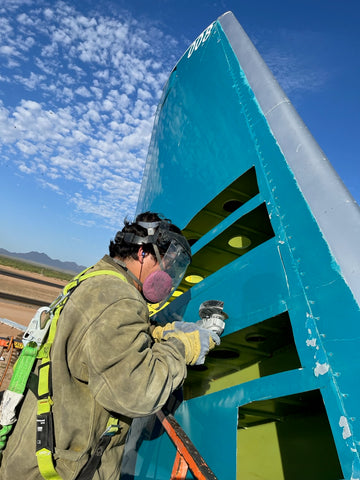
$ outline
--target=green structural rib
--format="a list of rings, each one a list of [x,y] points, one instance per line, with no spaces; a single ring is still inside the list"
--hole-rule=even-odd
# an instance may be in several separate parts
[[[178,291],[167,306],[153,315],[161,323],[182,317],[186,321],[197,321],[200,303],[210,299],[224,301],[224,309],[229,316],[221,345],[210,353],[203,368],[190,368],[175,416],[218,479],[272,480],[359,479],[360,403],[360,274],[360,218],[359,209],[233,15],[226,13],[206,29],[190,46],[171,73],[158,108],[137,210],[160,211],[180,226],[192,245],[193,261]],[[123,478],[169,479],[176,451],[153,417],[134,421],[126,448]]]

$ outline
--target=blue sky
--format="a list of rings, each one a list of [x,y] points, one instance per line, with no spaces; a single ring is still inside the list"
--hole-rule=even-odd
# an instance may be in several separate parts
[[[193,40],[215,19],[228,10],[233,12],[255,45],[321,147],[356,200],[360,204],[360,168],[358,160],[358,143],[360,120],[360,95],[359,84],[360,62],[360,7],[357,0],[250,1],[232,0],[207,1],[203,0],[63,0],[2,0],[0,4],[0,138],[1,212],[0,247],[16,252],[41,251],[54,258],[89,265],[106,253],[109,241],[121,226],[125,216],[133,218],[156,107],[164,84],[173,66]]]

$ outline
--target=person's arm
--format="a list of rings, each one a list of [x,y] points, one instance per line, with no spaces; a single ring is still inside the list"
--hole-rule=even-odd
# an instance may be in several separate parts
[[[92,391],[95,398],[104,408],[131,417],[143,416],[156,412],[165,404],[171,393],[182,384],[186,376],[185,348],[182,342],[176,338],[158,343],[154,343],[149,333],[149,326],[147,319],[146,307],[141,301],[131,298],[120,300],[106,308],[97,319],[93,322],[82,341],[86,354],[89,377],[89,387]]]

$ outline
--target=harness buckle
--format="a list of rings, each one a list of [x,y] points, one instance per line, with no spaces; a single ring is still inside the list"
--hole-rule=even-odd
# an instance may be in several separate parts
[[[122,428],[117,424],[110,424],[102,434],[100,438],[108,436],[112,436],[116,434]]]
[[[45,315],[50,312],[50,308],[46,306],[39,308],[30,322],[23,336],[22,341],[24,346],[31,342],[35,342],[39,348],[42,344],[45,337],[49,329],[51,322],[51,318],[45,319],[45,323],[42,327],[42,317],[44,313]]]

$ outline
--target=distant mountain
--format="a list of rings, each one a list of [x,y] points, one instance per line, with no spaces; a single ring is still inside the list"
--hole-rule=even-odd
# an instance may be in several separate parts
[[[79,273],[87,267],[79,265],[74,262],[66,262],[50,258],[47,254],[33,251],[26,253],[20,253],[10,252],[5,249],[0,248],[0,254],[5,256],[24,260],[29,262],[38,264],[44,266],[50,267],[54,269],[71,273]]]

